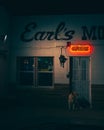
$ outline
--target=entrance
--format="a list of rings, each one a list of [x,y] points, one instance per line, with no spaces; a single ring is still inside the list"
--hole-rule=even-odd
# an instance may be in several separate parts
[[[17,83],[20,85],[26,85],[36,87],[53,87],[53,69],[54,71],[53,66],[53,57],[17,57]]]
[[[73,91],[76,91],[79,95],[79,96],[84,98],[91,103],[91,74],[90,63],[91,65],[90,61],[90,57],[70,57],[70,84],[71,88],[69,88]]]

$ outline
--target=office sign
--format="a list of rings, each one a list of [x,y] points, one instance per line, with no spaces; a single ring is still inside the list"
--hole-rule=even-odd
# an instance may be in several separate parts
[[[67,49],[67,54],[70,56],[89,56],[93,53],[94,47],[94,46],[88,43],[82,43],[84,44],[80,43],[76,43],[78,44],[69,44],[69,46],[67,46],[66,51]]]

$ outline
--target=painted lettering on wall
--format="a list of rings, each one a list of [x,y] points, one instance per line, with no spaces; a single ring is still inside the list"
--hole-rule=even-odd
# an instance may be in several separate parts
[[[22,32],[20,37],[23,42],[29,42],[33,40],[64,40],[68,41],[74,38],[75,33],[80,33],[75,31],[76,30],[70,29],[68,26],[67,28],[65,22],[62,22],[58,24],[55,30],[56,31],[45,31],[47,30],[41,31],[35,31],[38,29],[38,25],[34,22],[27,24],[25,27],[23,32]],[[84,40],[104,40],[104,26],[92,26],[90,27],[86,26],[82,26],[81,29],[81,39]]]
[[[104,26],[92,26],[89,30],[87,26],[82,26],[82,32],[83,36],[82,34],[82,40],[88,40],[86,39],[91,40],[104,40]]]
[[[55,40],[53,39],[58,40],[70,40],[72,39],[74,34],[75,34],[75,31],[70,29],[67,29],[64,22],[62,22],[57,26],[55,31],[42,31],[34,32],[37,27],[38,27],[36,23],[34,21],[33,23],[27,24],[24,31],[21,35],[21,40],[25,42],[29,42],[33,40]],[[59,36],[62,34],[64,34],[63,36]],[[33,32],[35,33],[32,33]]]

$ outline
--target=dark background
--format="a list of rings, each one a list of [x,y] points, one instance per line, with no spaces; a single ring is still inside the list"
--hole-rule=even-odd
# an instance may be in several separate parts
[[[103,0],[0,0],[0,4],[6,7],[6,8],[11,14],[16,15],[27,15],[44,14],[100,14],[104,13],[104,4]]]

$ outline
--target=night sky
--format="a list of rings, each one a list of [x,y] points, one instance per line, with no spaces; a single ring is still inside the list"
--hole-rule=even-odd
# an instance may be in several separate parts
[[[0,0],[2,5],[4,5],[7,9],[9,11],[14,15],[26,15],[43,14],[87,14],[85,13],[90,14],[99,14],[104,13],[103,2],[103,0],[98,0],[94,1],[88,0]]]

